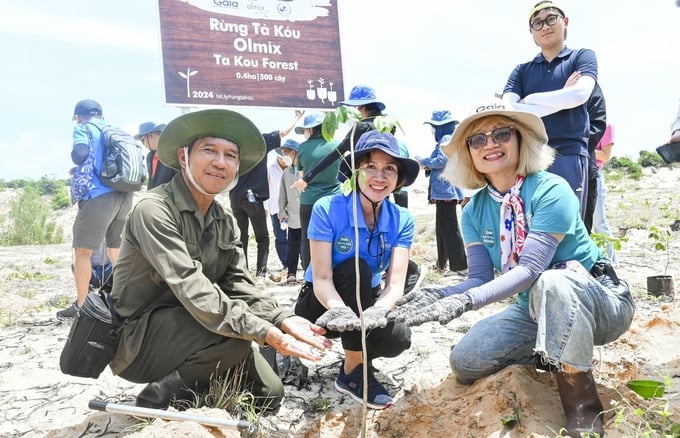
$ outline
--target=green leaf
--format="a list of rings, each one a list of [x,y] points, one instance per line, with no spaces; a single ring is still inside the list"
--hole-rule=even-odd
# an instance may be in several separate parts
[[[335,112],[328,112],[325,116],[322,125],[322,135],[326,141],[330,141],[333,139],[334,135],[337,130],[338,126],[338,118]]]

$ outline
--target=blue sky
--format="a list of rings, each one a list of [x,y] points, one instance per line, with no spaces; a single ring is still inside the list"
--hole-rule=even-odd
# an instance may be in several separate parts
[[[136,134],[138,124],[145,121],[166,122],[182,113],[179,108],[164,103],[157,2],[125,0],[103,2],[35,0],[4,4],[0,20],[0,52],[4,55],[0,74],[0,99],[3,105],[0,138],[0,179],[28,178],[37,179],[44,175],[66,178],[69,170],[73,106],[81,98],[93,98],[102,104],[106,120]],[[527,12],[536,1],[478,0],[436,0],[412,2],[340,0],[340,24],[345,90],[359,83],[372,85],[390,113],[398,119],[405,130],[403,136],[413,155],[428,155],[434,144],[428,128],[422,124],[434,110],[448,109],[461,119],[475,102],[501,91],[514,65],[531,59],[538,51],[528,31]],[[569,0],[561,2],[570,19],[567,46],[574,48],[587,47],[596,51],[600,65],[599,81],[606,95],[609,121],[615,125],[616,141],[612,154],[636,158],[640,150],[651,150],[665,142],[680,99],[680,10],[673,0],[625,3],[613,0]],[[233,108],[246,114],[264,131],[275,130],[290,122],[293,110]]]

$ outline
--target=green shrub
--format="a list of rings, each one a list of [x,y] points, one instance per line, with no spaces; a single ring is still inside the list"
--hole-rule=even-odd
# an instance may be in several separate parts
[[[654,152],[644,151],[644,150],[639,152],[640,155],[637,162],[643,167],[650,167],[659,168],[668,166],[663,159],[658,153]]]
[[[618,169],[626,172],[632,179],[637,180],[642,179],[642,167],[639,163],[633,162],[629,157],[613,157],[605,164],[605,168],[610,169]]]
[[[69,190],[65,187],[61,187],[56,191],[51,199],[51,204],[52,208],[57,210],[66,208],[71,205],[70,194]]]
[[[63,230],[53,222],[48,222],[49,208],[39,195],[36,187],[28,186],[23,189],[18,197],[10,201],[10,208],[8,216],[0,223],[0,246],[33,245],[40,245],[62,243],[63,239]]]

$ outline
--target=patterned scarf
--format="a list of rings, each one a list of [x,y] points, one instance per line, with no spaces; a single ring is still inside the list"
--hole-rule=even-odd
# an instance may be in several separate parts
[[[526,226],[523,201],[520,196],[520,190],[524,180],[524,176],[518,175],[514,184],[506,194],[502,195],[490,185],[487,185],[487,190],[493,200],[501,203],[500,216],[501,264],[503,274],[517,265],[518,260],[524,245],[527,231]]]

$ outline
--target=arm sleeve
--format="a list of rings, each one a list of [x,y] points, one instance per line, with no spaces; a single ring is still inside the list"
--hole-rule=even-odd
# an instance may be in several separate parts
[[[89,145],[80,143],[74,144],[71,153],[71,158],[73,163],[77,165],[81,165],[87,158],[89,154]]]
[[[524,103],[530,105],[536,105],[553,108],[554,112],[575,107],[583,104],[587,102],[592,92],[595,85],[595,80],[589,76],[582,76],[575,85],[557,90],[535,93],[526,96],[523,100]]]
[[[464,281],[452,286],[447,286],[441,289],[442,296],[447,296],[455,294],[460,294],[489,282],[494,279],[494,274],[492,262],[486,249],[480,244],[472,245],[467,248],[468,278]]]
[[[303,175],[302,179],[307,183],[311,181],[321,172],[333,163],[346,152],[349,148],[345,149],[343,148],[344,140],[339,146],[320,160],[313,168],[309,170]]]
[[[504,299],[527,289],[534,283],[541,273],[547,269],[557,249],[558,241],[548,233],[530,232],[527,237],[524,247],[519,259],[518,265],[508,272],[499,276],[483,285],[471,289],[465,292],[472,302],[472,309],[476,310],[488,304]]]

